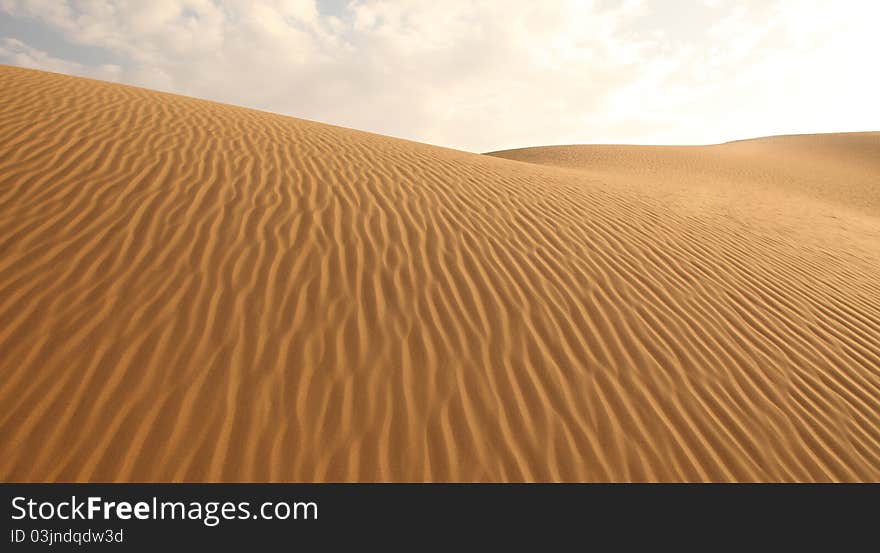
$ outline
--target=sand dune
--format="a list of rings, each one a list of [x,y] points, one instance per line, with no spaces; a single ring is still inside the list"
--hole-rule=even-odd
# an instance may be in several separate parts
[[[557,147],[477,155],[184,97],[0,65],[0,481],[880,481],[880,137],[877,133],[781,137],[699,148]]]
[[[632,183],[642,188],[647,177],[651,188],[663,187],[666,194],[680,195],[692,204],[695,195],[708,190],[711,203],[723,201],[733,207],[753,208],[744,194],[755,194],[760,208],[766,204],[768,192],[781,194],[786,203],[815,201],[852,208],[866,214],[880,216],[880,132],[779,136],[707,146],[629,146],[595,145],[538,147],[495,152],[490,155],[526,162],[583,170],[595,178]],[[811,206],[825,212],[829,205]]]

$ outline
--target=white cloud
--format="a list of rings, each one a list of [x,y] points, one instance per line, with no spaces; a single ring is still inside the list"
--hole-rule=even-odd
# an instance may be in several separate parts
[[[873,28],[880,14],[875,1],[763,0],[648,1],[616,0],[537,2],[522,0],[491,2],[416,0],[351,2],[341,14],[327,15],[312,1],[217,2],[208,0],[76,1],[0,0],[0,10],[14,18],[36,20],[71,43],[108,50],[123,60],[116,66],[93,66],[36,50],[25,38],[0,44],[0,60],[19,65],[109,79],[454,147],[479,151],[527,145],[584,142],[700,143],[774,133],[880,129],[880,110],[875,109],[880,83],[871,68],[873,52],[879,51]]]
[[[27,45],[19,40],[5,37],[0,39],[0,59],[12,64],[24,67],[38,68],[46,71],[83,76],[87,77],[113,81],[117,80],[121,72],[119,65],[105,64],[98,66],[86,66],[72,61],[54,57],[45,52]]]

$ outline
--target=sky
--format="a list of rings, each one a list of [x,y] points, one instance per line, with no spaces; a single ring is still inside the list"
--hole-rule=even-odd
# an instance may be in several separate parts
[[[292,0],[235,1],[203,0],[0,0],[0,63],[108,80],[239,105],[474,152],[540,145],[590,143],[657,144],[702,144],[776,134],[880,130],[880,73],[878,69],[880,0],[592,0],[570,1],[495,0]]]

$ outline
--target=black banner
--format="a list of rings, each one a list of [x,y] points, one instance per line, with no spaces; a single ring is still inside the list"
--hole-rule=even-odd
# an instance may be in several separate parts
[[[697,541],[712,549],[725,545],[766,545],[767,536],[775,536],[782,545],[808,541],[815,547],[824,541],[835,548],[852,539],[872,539],[876,518],[874,506],[880,487],[868,485],[608,485],[362,484],[2,484],[0,488],[4,509],[3,551],[76,549],[117,551],[155,548],[218,547],[222,550],[258,546],[292,550],[305,545],[329,547],[354,544],[373,547],[394,546],[415,550],[474,545],[477,538],[495,545],[534,545],[541,549],[556,544],[580,544],[577,549],[608,549],[599,545],[610,539],[618,547],[648,543],[658,546],[678,546]]]

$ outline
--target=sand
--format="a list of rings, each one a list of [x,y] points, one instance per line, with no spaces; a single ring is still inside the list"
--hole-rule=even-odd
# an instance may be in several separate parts
[[[878,481],[880,469],[880,133],[778,137],[706,147],[576,146],[472,154],[252,110],[96,81],[0,65],[0,481]]]

